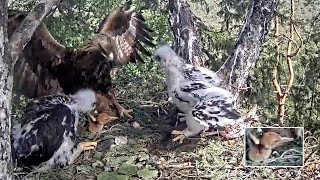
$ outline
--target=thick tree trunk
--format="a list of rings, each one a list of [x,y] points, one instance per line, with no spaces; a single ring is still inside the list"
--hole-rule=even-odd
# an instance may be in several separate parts
[[[186,0],[169,0],[170,22],[174,37],[174,41],[173,48],[177,53],[180,56],[188,63],[193,64],[199,66],[203,66],[205,61],[202,50],[201,52],[202,47],[200,42],[201,36],[201,32],[197,22],[198,18],[194,15],[189,6]]]
[[[234,50],[217,73],[223,80],[223,84],[222,86],[232,91],[236,98],[238,97],[240,89],[245,85],[250,72],[259,58],[266,35],[268,33],[270,25],[276,9],[276,0],[253,0],[247,14],[246,21],[240,33]],[[170,21],[174,36],[174,48],[179,55],[185,59],[187,63],[192,63],[196,65],[203,65],[204,61],[200,39],[200,31],[197,27],[196,23],[197,19],[192,12],[187,4],[186,0],[169,0]]]
[[[7,21],[7,0],[2,0],[0,3],[0,179],[7,180],[12,180],[12,173],[11,144],[10,140],[11,128],[11,117],[10,119],[11,111],[11,91],[13,83],[13,80],[11,64],[11,56],[8,50]]]
[[[36,29],[45,16],[51,11],[52,7],[60,2],[60,0],[43,0],[34,7],[34,8],[26,18],[21,24],[21,25],[17,30],[12,36],[8,44],[7,25],[7,20],[8,16],[7,9],[7,0],[1,0],[0,3],[0,180],[12,180],[12,174],[11,141],[10,137],[11,133],[11,104],[13,81],[13,67],[24,47],[26,45]]]
[[[269,30],[271,22],[275,12],[277,5],[277,0],[252,0],[251,6],[247,14],[246,21],[242,28],[235,46],[234,50],[217,73],[222,78],[224,83],[223,86],[228,88],[237,98],[240,90],[245,85],[250,72],[255,65],[260,55],[262,49],[262,45],[265,41],[265,38]]]

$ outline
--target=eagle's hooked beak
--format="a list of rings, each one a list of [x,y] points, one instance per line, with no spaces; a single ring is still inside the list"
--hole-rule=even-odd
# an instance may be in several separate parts
[[[281,140],[283,142],[289,142],[294,141],[294,138],[282,137]]]
[[[131,6],[128,10],[125,10],[126,15],[127,14],[130,14],[134,12],[132,11],[134,11],[136,7],[135,6]]]

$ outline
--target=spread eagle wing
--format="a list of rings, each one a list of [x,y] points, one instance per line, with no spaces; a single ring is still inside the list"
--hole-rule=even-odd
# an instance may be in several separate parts
[[[123,65],[129,62],[144,62],[142,58],[139,54],[139,52],[148,56],[151,56],[151,53],[142,46],[141,42],[150,47],[156,46],[152,43],[153,39],[151,35],[153,31],[145,24],[145,20],[143,16],[139,13],[135,11],[133,7],[130,7],[133,1],[128,0],[123,6],[115,10],[107,17],[100,23],[99,28],[97,32],[97,36],[96,40],[99,45],[114,62],[117,65]],[[106,45],[110,45],[110,43],[101,43],[102,39],[111,38],[112,44],[112,52],[110,52],[110,48]],[[102,37],[106,35],[106,38]]]
[[[56,77],[51,74],[49,70],[52,65],[62,57],[65,51],[65,47],[53,38],[53,37],[48,30],[45,24],[41,23],[27,44],[22,53],[14,68],[14,88],[15,92],[26,95],[26,96],[31,98],[45,95],[60,92],[62,92],[62,89]],[[10,10],[8,14],[8,34],[10,38],[23,21],[27,14],[26,12],[16,11]]]
[[[42,21],[34,33],[34,35],[31,40],[38,40],[44,48],[50,52],[50,54],[51,54],[59,58],[61,58],[62,54],[65,52],[65,46],[64,46],[57,41],[51,34],[48,30],[45,24]],[[16,29],[20,26],[20,24],[24,19],[27,15],[27,13],[25,12],[13,10],[9,10],[8,16],[8,20],[9,24],[8,27],[8,31],[9,37],[13,34]]]

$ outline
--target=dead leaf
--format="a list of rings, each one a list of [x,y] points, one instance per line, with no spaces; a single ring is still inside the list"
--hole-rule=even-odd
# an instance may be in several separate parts
[[[128,137],[126,136],[117,136],[119,137],[115,137],[115,144],[118,145],[126,145],[128,142]]]
[[[134,123],[133,121],[131,125],[134,127],[132,128],[139,129],[141,128],[140,124],[136,121],[134,121]]]

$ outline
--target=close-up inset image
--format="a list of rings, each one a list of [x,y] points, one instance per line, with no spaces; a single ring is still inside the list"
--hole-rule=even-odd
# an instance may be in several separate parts
[[[246,128],[244,140],[245,144],[245,166],[272,166],[299,167],[303,166],[304,159],[303,152],[303,128],[297,127],[259,127],[255,128]]]

